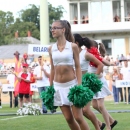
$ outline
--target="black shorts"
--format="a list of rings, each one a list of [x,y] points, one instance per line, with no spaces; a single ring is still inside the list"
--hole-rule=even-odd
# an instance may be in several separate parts
[[[25,98],[29,98],[29,94],[27,94],[19,93],[19,98],[23,98],[24,95]]]

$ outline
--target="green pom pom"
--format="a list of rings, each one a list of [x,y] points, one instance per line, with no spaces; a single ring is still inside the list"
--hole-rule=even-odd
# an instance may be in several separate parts
[[[69,101],[73,103],[76,107],[81,108],[82,108],[89,102],[93,99],[94,93],[88,88],[84,87],[81,85],[77,86],[75,86],[71,88],[70,89],[70,93],[69,91],[68,97]]]
[[[83,87],[87,87],[93,91],[95,93],[99,92],[100,90],[101,92],[102,85],[103,85],[101,81],[100,81],[96,75],[91,73],[92,74],[89,73],[87,73],[83,75],[82,79],[82,83]]]
[[[40,93],[40,97],[41,97],[44,103],[44,105],[48,108],[46,109],[53,110],[57,108],[57,106],[53,106],[54,100],[54,95],[55,91],[53,86],[49,86],[51,87],[47,87],[46,91],[44,91]]]

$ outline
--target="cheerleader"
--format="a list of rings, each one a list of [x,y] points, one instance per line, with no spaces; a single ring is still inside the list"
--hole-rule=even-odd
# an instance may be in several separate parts
[[[92,62],[97,66],[97,70],[96,74],[98,75],[102,72],[103,66],[103,64],[91,54],[84,49],[80,48],[83,46],[86,46],[87,47],[86,43],[86,39],[81,37],[79,34],[74,34],[75,42],[78,46],[79,50],[79,55],[80,63],[82,74],[83,76],[86,72],[87,74],[89,63]],[[101,130],[105,127],[104,124],[101,124],[101,127],[98,123],[98,120],[93,112],[90,107],[91,103],[91,100],[83,109],[83,115],[90,120],[93,124],[96,130]]]
[[[51,46],[49,48],[49,52],[51,64],[50,87],[51,86],[53,85],[55,90],[54,99],[54,106],[59,106],[71,130],[89,130],[89,128],[86,122],[83,117],[82,110],[82,109],[75,106],[69,101],[67,97],[71,87],[75,86],[76,85],[80,85],[81,83],[81,70],[79,60],[78,48],[76,44],[72,43],[74,41],[73,38],[71,31],[71,27],[69,23],[66,21],[59,20],[54,22],[53,23],[51,28],[52,36],[57,39],[57,42]],[[73,65],[73,60],[75,63],[75,70],[74,72]]]
[[[111,93],[108,87],[108,85],[105,78],[102,76],[102,72],[100,75],[100,79],[103,84],[103,86],[101,90],[101,91],[98,92],[94,95],[92,103],[93,108],[99,111],[102,115],[106,124],[106,126],[107,130],[111,130],[117,123],[117,121],[113,119],[106,109],[104,103],[104,98],[107,96],[111,95]],[[98,44],[96,41],[93,41],[89,43],[88,44],[87,50],[92,54],[98,59],[104,63],[104,64],[109,66],[110,65],[109,62],[102,58],[101,55],[104,56],[106,51],[105,52],[105,48],[103,44],[102,43]],[[97,65],[96,67],[92,61],[89,66],[88,71],[90,73],[96,73],[97,71]],[[92,51],[93,49],[97,51]],[[94,42],[93,43],[93,44],[90,43]]]

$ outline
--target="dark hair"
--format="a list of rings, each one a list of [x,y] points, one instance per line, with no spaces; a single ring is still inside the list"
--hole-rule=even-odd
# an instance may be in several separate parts
[[[42,58],[42,56],[38,56],[38,58]]]
[[[11,69],[16,69],[13,67],[11,67]]]
[[[96,41],[93,41],[93,46],[94,46],[98,48],[98,44],[99,44],[99,51],[101,55],[101,56],[105,57],[106,51],[105,47],[103,43],[97,43]]]
[[[64,29],[65,27],[65,36],[66,40],[68,40],[70,42],[74,42],[74,38],[71,32],[71,27],[70,23],[66,20],[58,20],[54,22],[60,22],[61,25]]]
[[[84,45],[86,48],[90,49],[92,45],[92,41],[88,38],[87,37],[83,38],[82,38],[80,34],[74,34],[75,43],[76,42],[78,42],[78,46],[80,47]]]

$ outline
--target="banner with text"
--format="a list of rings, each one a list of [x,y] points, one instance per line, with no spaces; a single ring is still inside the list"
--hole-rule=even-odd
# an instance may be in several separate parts
[[[48,47],[51,45],[41,45],[33,44],[29,44],[28,47],[28,54],[41,55],[49,55],[48,51]]]
[[[32,83],[31,85],[30,83],[30,87],[31,91],[35,91],[38,92],[37,84],[36,83]]]
[[[2,86],[2,90],[3,92],[14,91],[14,84],[3,84]]]
[[[116,80],[116,86],[117,88],[130,87],[130,80]]]

